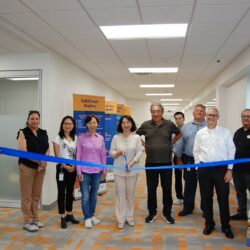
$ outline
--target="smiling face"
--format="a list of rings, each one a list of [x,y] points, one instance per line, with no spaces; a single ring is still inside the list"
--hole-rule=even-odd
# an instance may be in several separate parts
[[[64,132],[69,133],[73,130],[74,126],[74,125],[71,119],[68,118],[64,120],[63,124],[63,128]]]
[[[205,108],[201,106],[199,106],[199,105],[195,107],[193,113],[194,120],[198,122],[201,122],[205,120],[206,112]]]
[[[249,129],[250,127],[250,110],[247,109],[247,110],[242,111],[241,116],[241,118],[242,124],[245,129]]]
[[[184,120],[185,122],[183,115],[182,114],[178,114],[174,116],[176,125],[179,127],[182,127],[184,124]]]
[[[123,133],[124,132],[131,132],[132,125],[131,120],[130,122],[127,118],[123,118],[121,125]]]
[[[206,116],[208,124],[209,129],[210,128],[212,128],[216,127],[219,117],[219,113],[217,109],[215,108],[212,108],[208,109]]]
[[[95,133],[98,126],[98,121],[93,117],[86,125],[87,128],[90,133]]]
[[[38,128],[40,124],[40,117],[37,113],[33,113],[31,114],[30,114],[27,120],[27,123],[29,127],[33,130],[39,129]]]

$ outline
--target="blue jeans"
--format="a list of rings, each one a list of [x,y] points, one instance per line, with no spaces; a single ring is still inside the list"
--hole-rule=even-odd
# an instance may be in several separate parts
[[[82,195],[82,200],[81,198],[82,205],[82,209],[84,217],[84,220],[88,219],[94,216],[96,206],[97,198],[96,198],[99,187],[100,182],[102,174],[102,172],[100,173],[91,173],[93,174],[86,173],[82,173],[83,175],[83,180],[80,184],[80,187]]]

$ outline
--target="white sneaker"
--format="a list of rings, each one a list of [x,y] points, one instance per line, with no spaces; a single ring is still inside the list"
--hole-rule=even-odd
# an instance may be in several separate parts
[[[123,229],[124,227],[124,223],[118,223],[117,227],[120,229]]]
[[[85,221],[85,228],[89,228],[88,229],[92,228],[92,225],[91,218],[87,219]]]
[[[91,218],[91,222],[95,225],[102,223],[101,222],[101,220],[100,220],[94,216]]]
[[[36,225],[32,224],[25,224],[23,227],[23,229],[29,232],[37,232],[38,231],[38,227]]]
[[[179,205],[183,204],[183,199],[177,199],[172,203],[175,205]]]
[[[33,225],[35,225],[39,228],[43,228],[44,226],[44,224],[39,221],[34,220],[33,223]]]
[[[129,226],[133,227],[134,225],[135,227],[135,223],[134,220],[128,220],[127,222]]]

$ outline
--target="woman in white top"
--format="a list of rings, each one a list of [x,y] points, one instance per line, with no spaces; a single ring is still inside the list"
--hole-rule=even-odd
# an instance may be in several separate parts
[[[76,171],[75,166],[64,164],[57,164],[56,178],[57,182],[58,192],[58,198],[57,198],[59,214],[61,215],[61,228],[65,229],[69,221],[74,224],[79,224],[79,221],[75,219],[72,213],[73,203],[73,194],[74,186],[76,178]],[[61,121],[60,130],[56,137],[53,141],[54,151],[55,156],[64,158],[69,159],[75,159],[76,152],[77,140],[75,125],[75,121],[73,117],[69,116],[65,116]],[[65,203],[65,193],[66,195],[66,206]],[[67,215],[64,214],[66,209]]]
[[[134,199],[135,189],[138,178],[138,170],[132,170],[132,168],[139,167],[139,160],[141,156],[142,150],[142,146],[141,139],[139,135],[133,133],[136,129],[135,123],[132,117],[128,116],[122,116],[118,124],[117,128],[118,134],[113,137],[111,144],[110,152],[110,156],[115,159],[114,164],[115,166],[119,166],[127,169],[115,169],[114,172],[115,179],[116,201],[115,210],[116,208],[116,216],[118,223],[118,228],[121,229],[123,228],[126,220],[129,226],[134,226]]]

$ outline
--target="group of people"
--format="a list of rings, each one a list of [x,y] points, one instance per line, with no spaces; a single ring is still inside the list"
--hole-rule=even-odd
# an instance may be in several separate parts
[[[160,169],[159,166],[171,166],[173,161],[175,165],[215,162],[237,158],[245,158],[250,157],[250,109],[243,110],[241,116],[243,127],[236,131],[233,139],[231,136],[229,130],[218,125],[219,111],[215,108],[209,108],[207,112],[205,107],[201,104],[196,105],[193,112],[194,120],[184,125],[184,115],[181,111],[174,114],[176,125],[171,121],[163,118],[164,109],[161,104],[151,104],[150,109],[152,119],[145,121],[137,130],[135,122],[131,116],[122,116],[117,126],[117,133],[112,139],[111,146],[109,152],[114,161],[114,165],[120,167],[114,170],[116,199],[115,204],[115,211],[118,229],[123,229],[126,223],[130,226],[135,226],[134,213],[134,202],[135,190],[138,178],[138,170],[132,170],[138,166],[144,145],[146,154],[145,170],[146,174],[148,215],[145,219],[146,224],[153,222],[157,216],[157,189],[160,176],[161,183],[163,207],[162,211],[163,219],[170,224],[176,223],[172,215],[172,168]],[[183,208],[178,215],[185,216],[193,213],[195,206],[195,195],[198,182],[200,187],[201,201],[200,206],[205,220],[204,235],[211,234],[215,226],[213,215],[213,192],[215,187],[218,200],[222,230],[227,238],[234,238],[233,233],[229,224],[230,220],[242,220],[247,219],[247,201],[246,190],[250,190],[250,173],[249,162],[235,165],[200,167],[184,168],[184,194],[182,190],[182,169],[175,169],[175,183],[177,200],[173,204],[183,203]],[[101,178],[106,176],[106,168],[79,165],[57,164],[56,177],[58,192],[58,209],[61,216],[61,228],[67,228],[68,221],[74,224],[81,223],[73,216],[73,191],[76,178],[80,183],[80,188],[82,195],[81,202],[85,227],[89,228],[101,222],[95,215],[98,191]],[[54,152],[55,156],[106,165],[106,152],[104,138],[96,132],[99,122],[98,116],[88,115],[85,120],[87,132],[76,136],[76,126],[73,117],[67,116],[62,119],[58,134],[53,141]],[[47,162],[19,158],[20,175],[21,207],[24,217],[24,229],[30,232],[35,232],[44,225],[39,221],[37,213]],[[49,154],[49,141],[46,131],[39,128],[40,116],[39,111],[30,111],[25,128],[20,130],[17,137],[19,149],[42,154]],[[238,213],[230,218],[229,205],[229,183],[233,177],[239,206]],[[145,139],[141,140],[142,135]]]

